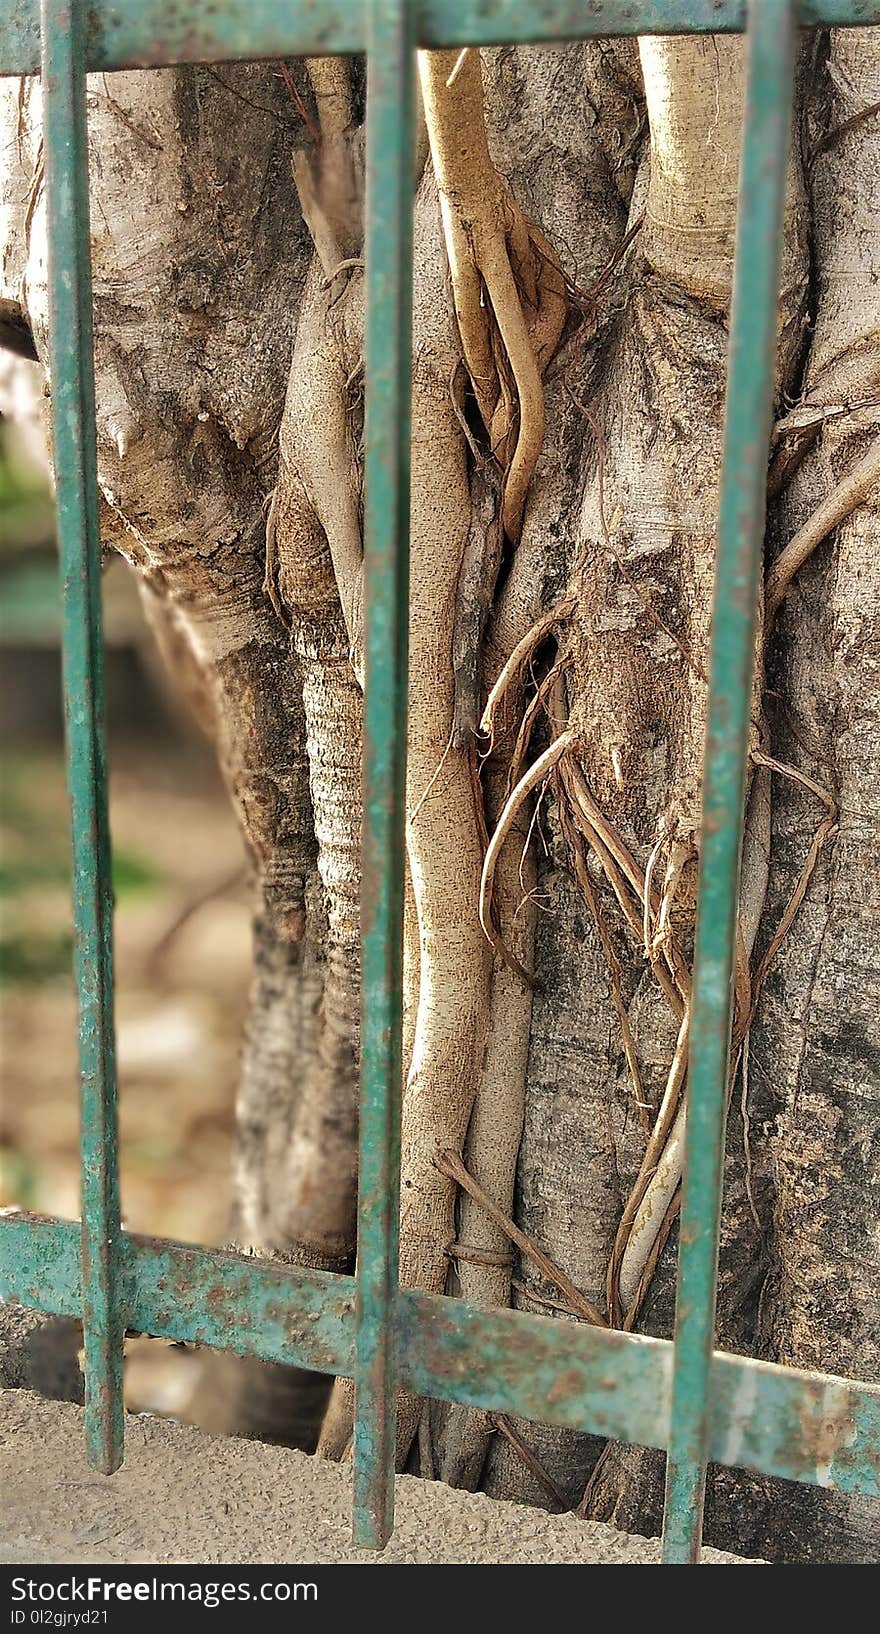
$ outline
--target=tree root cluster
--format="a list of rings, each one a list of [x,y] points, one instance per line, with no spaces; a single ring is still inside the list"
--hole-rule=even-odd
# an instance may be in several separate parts
[[[420,78],[466,388],[462,394],[455,350],[437,327],[431,335],[429,371],[417,351],[414,381],[413,639],[424,643],[410,698],[403,1194],[400,1261],[403,1283],[443,1291],[452,1264],[462,1295],[479,1303],[509,1303],[513,1246],[535,1263],[560,1297],[559,1309],[596,1325],[634,1328],[680,1205],[692,977],[689,959],[696,836],[667,818],[643,864],[589,786],[576,693],[575,633],[584,590],[574,576],[569,592],[496,658],[480,726],[486,754],[477,776],[469,726],[480,687],[478,656],[503,540],[515,550],[544,432],[542,375],[560,342],[567,311],[566,283],[550,245],[522,213],[492,164],[486,134],[479,53],[421,53]],[[353,1101],[357,1059],[356,972],[351,933],[355,910],[349,883],[360,823],[355,766],[344,781],[345,820],[331,792],[341,773],[318,777],[328,714],[357,743],[362,634],[359,451],[352,443],[352,384],[360,378],[363,292],[357,234],[339,203],[346,190],[330,184],[319,166],[350,164],[347,106],[339,79],[312,65],[321,143],[316,162],[298,159],[295,173],[317,253],[299,331],[282,438],[281,473],[270,520],[267,581],[304,667],[307,724],[313,714],[312,798],[331,933],[349,941],[339,962],[347,1105]],[[645,1136],[641,1163],[624,1205],[606,1270],[603,1311],[511,1219],[527,1052],[534,934],[532,837],[538,805],[553,796],[559,830],[604,956],[636,1116]],[[756,747],[754,766],[803,781],[826,807],[800,879],[753,976],[748,969],[761,912],[743,912],[737,942],[731,1086],[760,992],[837,818],[833,798],[820,787]],[[678,1034],[657,1105],[648,1098],[624,994],[617,940],[620,933],[647,964]],[[778,559],[767,586],[767,630],[798,566],[878,476],[873,449]],[[441,1475],[473,1486],[498,1421],[453,1409],[447,1421]],[[319,1450],[339,1458],[351,1443],[352,1391],[340,1381],[325,1422]],[[423,1468],[436,1469],[428,1424],[418,1403],[402,1401],[399,1410],[401,1463],[417,1434]],[[299,1150],[304,1174],[320,1169],[316,1130],[339,1088],[339,1052],[316,1102],[325,1109]],[[336,618],[346,647],[318,652]],[[467,481],[467,455],[473,464],[470,501],[449,503]],[[330,853],[346,827],[346,867]],[[312,431],[318,414],[326,431],[317,451]],[[438,471],[449,492],[432,506]],[[491,966],[472,939],[475,928],[493,957]],[[440,553],[437,532],[459,518]],[[704,671],[684,652],[701,685]],[[420,459],[423,433],[431,469]],[[459,1231],[452,1217],[459,1190]]]
[[[680,1202],[686,1114],[712,519],[742,87],[741,45],[725,39],[641,41],[652,162],[636,178],[638,140],[603,268],[587,289],[563,271],[554,248],[492,160],[516,140],[509,89],[489,143],[479,51],[420,53],[425,142],[419,144],[415,204],[411,688],[405,874],[401,1279],[406,1284],[503,1307],[520,1290],[534,1306],[599,1327],[628,1330],[644,1319]],[[303,291],[304,230],[267,309],[276,347],[271,408],[261,411],[267,372],[248,342],[215,389],[203,338],[203,263],[278,189],[273,222],[288,225],[293,202],[267,164],[260,190],[235,186],[209,156],[224,149],[222,104],[201,167],[219,212],[195,206],[183,183],[150,253],[175,264],[163,296],[187,361],[183,387],[171,370],[173,416],[149,299],[155,272],[118,264],[119,166],[93,178],[107,241],[96,235],[96,289],[107,306],[99,328],[99,444],[108,532],[135,568],[169,661],[216,742],[255,863],[259,903],[253,1013],[239,1102],[235,1235],[247,1251],[348,1270],[354,1254],[360,992],[360,843],[363,661],[363,131],[344,59],[278,67],[305,141],[291,157],[313,256]],[[804,220],[797,199],[787,217],[778,352],[781,397],[804,361],[802,396],[788,400],[772,435],[768,498],[781,495],[828,424],[839,424],[852,451],[832,439],[824,498],[807,484],[786,541],[768,565],[757,659],[728,1094],[741,1070],[745,1190],[758,1233],[767,1200],[753,1191],[747,1114],[749,1031],[773,966],[839,822],[836,792],[775,754],[763,713],[765,658],[778,613],[812,554],[862,505],[877,505],[880,449],[874,308],[862,319],[851,254],[815,255],[823,279],[847,270],[837,314],[825,288],[806,349]],[[535,1001],[539,844],[556,839],[594,927],[619,1038],[624,1129],[607,1150],[626,1170],[621,1196],[609,1183],[601,1250],[579,1286],[551,1253],[519,1226],[514,1199]],[[554,1505],[565,1500],[519,1429],[503,1416],[399,1402],[399,1462],[416,1439],[422,1474],[476,1486],[492,1436],[500,1436]],[[94,120],[118,120],[156,167],[133,217],[143,220],[171,187],[203,108],[196,79],[119,81],[132,107],[91,89]],[[799,871],[773,926],[765,923],[772,778],[785,778],[822,807]],[[565,477],[543,483],[546,380],[581,416]],[[266,520],[265,587],[257,528],[275,464],[278,388],[287,367],[277,311],[299,306],[279,447],[278,478]],[[140,435],[126,320],[117,332],[127,286],[149,342],[143,372],[151,435]],[[351,1442],[351,1387],[338,1381],[324,1420],[320,1450],[342,1457]],[[311,1446],[325,1386],[290,1378],[284,1413]],[[533,538],[543,527],[561,559],[544,585],[523,583]],[[22,197],[25,242],[41,221],[42,146]],[[267,260],[247,277],[228,337],[247,330]],[[877,111],[876,93],[819,145],[812,164]],[[578,555],[562,564],[559,518],[581,504]],[[673,491],[676,444],[694,441],[696,469]],[[651,1059],[643,1015],[668,1043],[661,1062]],[[516,1282],[516,1255],[542,1278],[538,1288]],[[274,116],[206,69],[241,105]],[[606,1460],[600,1457],[583,1497],[585,1513]],[[31,289],[31,323],[40,346],[40,299]],[[627,261],[626,298],[614,304],[618,269]],[[571,202],[555,193],[554,236]],[[154,131],[153,87],[166,99]]]
[[[493,885],[499,860],[518,812],[537,791],[552,791],[572,870],[594,921],[605,960],[636,1112],[647,1137],[640,1170],[623,1210],[606,1275],[606,1322],[629,1330],[634,1326],[649,1288],[652,1274],[680,1206],[692,974],[675,925],[676,902],[686,867],[695,861],[695,847],[662,829],[643,868],[590,791],[578,757],[578,738],[561,697],[561,682],[573,660],[565,650],[566,628],[577,613],[577,595],[570,595],[538,619],[510,657],[489,696],[481,725],[491,745],[503,699],[550,640],[558,652],[523,711],[512,759],[509,792],[486,851],[480,890],[480,920],[489,941],[518,973],[531,980],[505,946],[493,921]],[[633,1035],[621,990],[620,969],[600,895],[600,880],[634,945],[643,955],[668,1004],[679,1030],[661,1101],[655,1109],[646,1102]],[[756,748],[751,763],[800,783],[820,800],[825,809],[796,885],[753,975],[748,965],[758,926],[740,923],[737,942],[730,1088],[764,982],[807,890],[823,848],[839,818],[834,797],[818,783]],[[782,554],[767,583],[771,613],[778,607],[778,586],[792,582],[786,565],[807,559],[800,536],[818,541],[825,535],[827,514],[838,514],[840,491],[859,496],[865,492],[864,471],[873,470],[874,449]],[[524,771],[529,746],[541,718],[552,739]]]

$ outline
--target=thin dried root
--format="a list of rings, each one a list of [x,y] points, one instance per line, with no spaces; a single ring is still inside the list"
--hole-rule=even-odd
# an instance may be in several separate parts
[[[471,48],[465,47],[460,51],[453,68],[446,81],[446,88],[451,89],[455,83],[468,56]]]
[[[671,1222],[670,1212],[680,1185],[683,1169],[687,1106],[682,1092],[687,1068],[690,1010],[680,1031],[663,1101],[640,1173],[619,1228],[608,1276],[609,1308],[631,1312],[639,1309]],[[752,992],[747,951],[740,921],[737,925],[734,979],[735,1012],[732,1039],[732,1061],[727,1092],[729,1100],[738,1059],[738,1053],[751,1018]]]
[[[645,901],[645,875],[613,825],[604,815],[591,793],[579,765],[572,757],[566,767],[577,804],[590,827],[602,840],[629,884],[640,905]],[[659,912],[659,899],[656,905]]]
[[[470,1173],[459,1156],[450,1149],[437,1154],[435,1163],[440,1172],[452,1179],[480,1206],[523,1255],[531,1259],[546,1278],[558,1288],[565,1298],[569,1311],[584,1321],[603,1328],[608,1326],[607,1320],[545,1252],[530,1240],[498,1207],[496,1203]]]
[[[419,1472],[422,1479],[434,1481],[436,1476],[430,1425],[430,1407],[427,1402],[424,1407],[419,1421],[418,1438],[419,1462]]]
[[[557,681],[570,666],[571,659],[567,657],[557,661],[542,681],[536,693],[525,710],[517,736],[508,772],[506,793],[508,798],[523,774],[523,767],[537,719],[545,707]]]
[[[609,1311],[616,1325],[620,1325],[623,1309],[630,1306],[652,1247],[650,1240],[639,1241],[644,1235],[643,1227],[636,1228],[637,1219],[652,1180],[659,1167],[669,1138],[674,1128],[686,1074],[690,1027],[690,1011],[687,1007],[682,1019],[664,1093],[640,1169],[619,1223],[606,1278],[606,1294]]]
[[[572,756],[566,756],[560,764],[560,773],[570,801],[587,839],[608,878],[623,914],[638,945],[643,946],[645,879],[620,837],[596,804]],[[681,1018],[690,989],[690,977],[685,962],[670,942],[663,951],[668,972],[658,960],[652,966],[653,972],[677,1019]],[[659,912],[659,899],[652,895],[652,905]],[[635,893],[636,902],[630,894],[630,889]]]
[[[441,198],[441,210],[462,350],[480,412],[503,468],[502,523],[508,538],[518,540],[527,492],[543,440],[544,404],[541,371],[557,346],[564,325],[567,306],[563,276],[545,239],[525,223],[522,213],[494,168],[487,145],[480,54],[445,52],[419,52],[419,66],[429,141]]]
[[[672,937],[671,914],[684,870],[694,853],[690,842],[674,841],[671,845],[665,873],[659,912],[649,946],[646,951],[649,959],[654,960],[669,946]]]
[[[326,292],[343,272],[358,270],[363,271],[365,267],[365,259],[361,257],[347,257],[340,261],[329,275],[324,277],[320,285],[322,292]],[[358,369],[362,368],[362,364],[358,364]],[[348,384],[352,383],[349,376]]]
[[[492,741],[494,735],[496,715],[501,702],[513,684],[518,682],[525,668],[532,656],[557,627],[567,621],[576,612],[577,602],[575,596],[567,596],[539,618],[517,644],[504,665],[489,694],[479,729]]]
[[[487,939],[495,952],[531,986],[534,979],[505,947],[499,934],[492,921],[492,893],[495,871],[500,853],[517,813],[528,796],[547,776],[574,741],[571,733],[563,733],[537,760],[520,781],[506,802],[488,846],[483,866],[479,898],[479,920]]]
[[[839,823],[839,809],[831,793],[804,773],[759,751],[753,751],[753,760],[804,787],[821,800],[827,813],[818,826],[799,877],[780,918],[778,925],[752,979],[750,1004],[744,1033],[752,1023],[764,984],[777,954],[791,927],[811,881],[823,848]]]
[[[549,1474],[533,1452],[518,1434],[505,1416],[498,1414],[487,1414],[489,1424],[502,1434],[547,1494],[559,1507],[562,1512],[567,1512],[570,1506],[553,1481]]]
[[[622,992],[620,964],[613,947],[609,931],[588,871],[581,838],[570,817],[564,798],[559,798],[558,805],[561,829],[566,840],[577,880],[592,915],[608,970],[613,1002],[618,1019],[626,1062],[629,1070],[633,1093],[633,1100],[643,1129],[648,1136],[651,1127],[650,1114],[652,1109],[645,1098],[636,1049]]]
[[[681,1097],[675,1119],[654,1171],[649,1177],[642,1197],[632,1221],[620,1261],[617,1283],[618,1308],[625,1311],[631,1308],[654,1251],[663,1220],[679,1185],[682,1176],[686,1119],[686,1102]]]
[[[575,1513],[582,1518],[589,1518],[591,1510],[593,1497],[598,1480],[608,1461],[612,1449],[615,1443],[611,1441],[606,1441],[587,1480],[583,1494]]]
[[[680,1183],[668,1207],[651,1251],[646,1260],[644,1269],[632,1297],[632,1300],[622,1322],[623,1330],[629,1332],[633,1331],[652,1281],[656,1267],[681,1208],[681,1189]]]
[[[870,491],[880,480],[880,439],[876,439],[865,454],[816,509],[785,547],[771,569],[765,587],[765,644],[768,638],[774,619],[795,575],[816,548],[866,497]]]
[[[650,960],[654,939],[652,925],[653,879],[662,852],[667,843],[667,837],[664,831],[657,840],[649,855],[645,871],[645,888],[643,904],[643,948],[646,959]]]
[[[582,829],[585,840],[593,851],[611,886],[623,916],[635,937],[639,938],[641,920],[639,910],[634,902],[627,883],[614,858],[604,843],[598,831],[586,820],[575,799],[569,777],[570,762],[564,760],[560,765],[560,776],[575,820]]]
[[[572,1314],[568,1305],[563,1302],[538,1293],[535,1289],[516,1277],[511,1277],[511,1286],[516,1292],[529,1302],[546,1309],[568,1316]]]
[[[751,758],[755,764],[763,766],[792,782],[799,784],[817,797],[822,803],[830,814],[839,815],[837,804],[830,791],[797,768],[768,755],[763,750],[752,750]]]

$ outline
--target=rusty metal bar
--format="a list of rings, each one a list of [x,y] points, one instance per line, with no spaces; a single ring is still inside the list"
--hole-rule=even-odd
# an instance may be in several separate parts
[[[775,364],[779,265],[793,96],[796,33],[791,0],[750,0],[745,113],[736,240],[719,524],[715,576],[689,1067],[672,1406],[666,1478],[663,1558],[666,1563],[690,1563],[699,1558],[711,1416],[710,1369],[714,1342],[718,1251],[743,819],[766,506],[766,479]]]
[[[669,1425],[673,1347],[669,1342],[506,1310],[488,1311],[455,1299],[402,1290],[396,1303],[395,1326],[400,1385],[416,1393],[647,1446],[665,1447]],[[354,1373],[355,1279],[122,1233],[119,1252],[119,1303],[126,1327],[178,1340],[229,1348],[270,1361],[350,1376]],[[880,1497],[880,1387],[715,1352],[710,1362],[710,1458],[779,1477]],[[78,1315],[81,1295],[78,1230],[74,1224],[11,1213],[0,1226],[0,1296],[61,1315]]]
[[[364,534],[365,614],[364,828],[362,874],[362,978],[361,1087],[357,1283],[358,1308],[354,1477],[354,1536],[364,1546],[382,1548],[393,1526],[396,1432],[395,1301],[397,1296],[399,1219],[403,906],[409,592],[410,403],[414,95],[415,59],[409,0],[370,0],[367,84],[365,507]]]
[[[135,0],[93,0],[88,9],[85,62],[89,70],[108,70],[192,62],[216,62],[364,51],[367,44],[366,9],[362,0],[227,0],[212,6],[201,0]],[[521,43],[645,33],[742,32],[746,25],[747,0],[589,0],[454,0],[409,0],[414,43],[434,47],[462,45]],[[0,74],[32,74],[40,69],[39,0],[6,0],[0,19]],[[880,0],[800,0],[796,18],[802,26],[847,27],[880,23]]]
[[[44,0],[42,12],[42,101],[49,273],[52,412],[62,584],[62,648],[67,767],[73,850],[74,967],[78,998],[81,1104],[82,1278],[87,1446],[91,1463],[108,1474],[119,1467],[123,1452],[122,1333],[116,1301],[116,1265],[120,1223],[113,997],[112,898],[105,762],[100,545],[98,532],[84,39],[85,5],[79,0]]]

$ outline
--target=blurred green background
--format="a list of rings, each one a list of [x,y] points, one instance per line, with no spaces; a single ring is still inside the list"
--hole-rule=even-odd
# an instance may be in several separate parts
[[[126,565],[116,560],[105,573],[104,592],[117,956],[117,1004],[123,1213],[129,1228],[200,1242],[222,1242],[226,1228],[231,1124],[241,1026],[249,976],[249,919],[241,843],[209,749],[173,695],[143,620],[136,585]],[[69,895],[69,846],[63,762],[58,580],[53,506],[40,419],[41,383],[37,366],[0,356],[0,1205],[78,1216],[77,1093]]]

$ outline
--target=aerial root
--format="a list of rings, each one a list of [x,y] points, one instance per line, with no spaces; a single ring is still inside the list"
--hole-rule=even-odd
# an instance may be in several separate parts
[[[646,1258],[644,1268],[621,1325],[624,1331],[630,1332],[634,1329],[653,1279],[656,1267],[681,1208],[681,1188],[678,1186],[667,1209],[656,1236],[653,1246]]]
[[[646,959],[651,959],[654,942],[652,925],[653,881],[656,868],[667,843],[665,828],[663,828],[649,855],[645,870],[645,888],[643,902],[643,950]]]
[[[751,998],[744,1034],[753,1020],[764,984],[777,954],[789,931],[809,886],[826,843],[839,824],[839,807],[830,792],[803,772],[756,749],[751,756],[755,762],[798,784],[816,796],[825,807],[825,814],[815,832],[803,866],[776,928],[755,972],[751,985]]]
[[[671,842],[662,890],[659,911],[647,954],[652,961],[658,958],[669,944],[672,936],[671,914],[685,868],[692,859],[694,852],[690,841],[677,840]],[[646,903],[649,898],[646,891]]]
[[[609,1440],[605,1442],[600,1452],[586,1483],[584,1491],[575,1512],[580,1518],[587,1518],[591,1515],[592,1501],[598,1481],[609,1459],[611,1450],[615,1443]]]
[[[765,587],[765,645],[768,638],[774,619],[795,575],[822,541],[861,504],[874,486],[880,483],[880,437],[871,444],[865,454],[814,511],[785,547],[771,568]]]
[[[501,670],[489,694],[480,725],[480,731],[489,738],[490,747],[494,738],[497,714],[500,704],[512,687],[519,682],[532,657],[556,629],[568,621],[578,608],[576,596],[568,595],[540,617],[516,645]]]
[[[681,1207],[681,1192],[679,1187],[667,1210],[628,1309],[618,1324],[624,1332],[632,1332],[639,1317],[659,1260]],[[615,1443],[608,1439],[601,1450],[587,1481],[576,1512],[582,1518],[589,1518],[596,1488],[607,1463]]]
[[[312,86],[318,118],[317,128],[308,120],[312,141],[312,153],[297,148],[292,157],[292,168],[304,218],[311,234],[328,286],[340,270],[342,263],[356,264],[358,242],[361,235],[360,212],[347,135],[352,120],[351,89],[348,63],[345,58],[313,57],[305,61]],[[292,79],[286,74],[288,89],[295,95]]]
[[[658,1169],[677,1117],[686,1074],[690,1027],[690,1011],[687,1007],[681,1022],[664,1092],[638,1174],[622,1214],[609,1263],[606,1280],[606,1298],[612,1321],[619,1326],[622,1320],[621,1276],[626,1265],[627,1281],[637,1288],[653,1244],[645,1241],[637,1251],[632,1245],[643,1233],[638,1230],[639,1213],[652,1178]]]
[[[569,656],[557,660],[540,684],[524,713],[517,735],[508,772],[506,793],[508,798],[522,776],[525,760],[534,730],[541,712],[546,710],[557,681],[566,673],[572,661]]]
[[[595,801],[576,755],[576,742],[561,693],[567,656],[553,663],[522,716],[514,745],[505,806],[490,844],[481,888],[481,919],[486,930],[495,862],[521,802],[540,784],[549,784],[555,793],[560,827],[575,877],[592,916],[607,968],[634,1100],[647,1139],[643,1159],[620,1220],[606,1274],[606,1299],[610,1323],[627,1331],[634,1329],[680,1207],[686,1115],[686,1087],[691,1013],[691,971],[675,940],[674,913],[685,873],[696,853],[691,837],[673,837],[664,826],[643,870],[617,829]],[[642,950],[678,1021],[678,1035],[664,1090],[655,1115],[644,1094],[636,1048],[622,992],[621,968],[586,860],[591,850],[637,945]],[[734,970],[734,1016],[729,1098],[738,1062],[768,970],[798,911],[825,845],[839,818],[834,798],[810,777],[760,751],[752,752],[755,763],[795,781],[822,801],[825,810],[802,870],[753,980],[743,925],[737,923]],[[571,616],[567,600],[537,622],[512,655],[492,693],[483,723],[491,733],[499,704],[560,618]],[[556,734],[552,744],[524,775],[522,769],[542,709]]]
[[[609,1266],[607,1288],[609,1307],[619,1319],[625,1311],[634,1321],[671,1224],[683,1170],[686,1106],[684,1088],[688,1064],[690,1009],[689,1001],[681,1024],[665,1090],[640,1171],[622,1217]],[[732,1039],[732,1064],[728,1079],[727,1096],[729,1102],[740,1049],[748,1027],[753,1002],[748,957],[741,921],[737,922],[735,937],[734,993],[735,1005]]]
[[[514,782],[487,850],[480,893],[480,921],[494,948],[504,953],[491,920],[491,891],[498,856],[522,803],[536,787],[549,781],[555,790],[561,831],[567,844],[575,876],[592,915],[607,967],[636,1109],[648,1141],[643,1161],[620,1223],[606,1278],[608,1309],[615,1324],[634,1323],[675,1215],[681,1168],[682,1107],[690,1026],[690,969],[675,945],[671,916],[684,871],[694,852],[691,841],[661,837],[644,872],[617,830],[595,802],[574,754],[575,735],[566,724],[547,750]],[[652,970],[679,1020],[678,1037],[663,1096],[652,1125],[650,1104],[646,1101],[634,1041],[622,992],[621,969],[586,861],[585,846],[592,848],[638,945],[646,949]],[[736,981],[738,1035],[740,1039],[752,998],[741,932],[737,944]],[[515,764],[522,763],[538,709],[536,696],[518,733]],[[545,679],[537,696],[548,697],[561,678],[559,662]],[[652,878],[665,846],[668,850],[662,890],[655,889]]]
[[[479,898],[479,920],[487,939],[495,952],[531,987],[534,983],[534,978],[504,945],[492,918],[492,891],[498,859],[513,822],[527,797],[548,775],[574,741],[573,734],[564,732],[534,763],[521,779],[507,799],[489,843],[483,866]]]
[[[634,1041],[622,992],[620,963],[614,950],[609,930],[588,872],[582,839],[574,823],[564,798],[558,798],[560,828],[567,843],[577,881],[592,915],[608,970],[613,1004],[618,1018],[625,1057],[630,1075],[634,1102],[643,1129],[648,1136],[651,1127],[650,1116],[652,1109],[646,1100]]]
[[[505,1415],[491,1413],[486,1416],[490,1426],[502,1434],[545,1492],[558,1506],[561,1512],[567,1512],[570,1506],[537,1456],[518,1433]]]
[[[610,820],[606,818],[591,792],[578,763],[572,757],[566,769],[576,803],[588,825],[601,839],[630,886],[637,901],[642,904],[645,894],[645,876],[632,854]]]
[[[545,1252],[529,1238],[504,1214],[495,1201],[470,1173],[460,1156],[450,1149],[436,1154],[435,1165],[439,1171],[455,1181],[479,1206],[518,1249],[538,1267],[544,1277],[563,1294],[568,1312],[595,1326],[606,1328],[608,1321]]]
[[[634,1323],[671,1224],[681,1173],[682,1095],[686,1075],[690,1020],[691,972],[676,945],[671,917],[685,868],[694,854],[691,840],[660,838],[644,872],[614,825],[600,809],[575,758],[572,730],[566,727],[515,788],[508,805],[549,774],[557,797],[560,826],[578,884],[593,918],[609,974],[612,1000],[617,1016],[635,1104],[647,1141],[643,1162],[620,1222],[607,1273],[606,1290],[610,1319],[619,1327],[627,1317]],[[662,1100],[652,1125],[650,1104],[646,1100],[633,1036],[622,992],[621,969],[586,861],[585,846],[593,852],[615,896],[637,945],[642,949],[679,1022],[678,1037]],[[747,962],[741,931],[738,936],[735,981],[739,1041],[751,1001]],[[665,846],[668,850],[662,890],[656,890],[652,879]],[[502,822],[507,828],[506,808],[492,841],[496,856],[503,841]]]
[[[560,768],[563,783],[588,842],[601,865],[637,944],[643,945],[646,890],[645,876],[614,826],[598,806],[574,757],[567,755]],[[690,987],[690,977],[684,962],[671,937],[663,949],[663,964],[658,959],[651,967],[676,1017],[681,1017]],[[659,913],[660,899],[656,893],[648,891],[648,897],[653,913]]]
[[[680,1209],[691,1010],[691,971],[675,940],[674,913],[685,873],[696,853],[691,837],[673,837],[664,827],[643,869],[617,829],[595,801],[576,755],[576,737],[568,722],[563,685],[568,656],[558,657],[538,686],[520,721],[512,756],[505,804],[488,848],[481,887],[481,923],[494,947],[499,948],[490,920],[492,881],[498,856],[523,801],[541,784],[553,788],[561,828],[578,885],[592,916],[606,963],[635,1105],[647,1139],[643,1159],[620,1220],[606,1274],[606,1299],[610,1323],[629,1332],[635,1327],[663,1251]],[[656,1115],[645,1097],[636,1049],[622,990],[621,967],[586,860],[591,849],[637,946],[642,950],[679,1023],[675,1048]],[[729,1096],[738,1061],[766,974],[800,906],[824,845],[838,820],[838,807],[829,793],[807,776],[756,750],[754,762],[795,780],[823,801],[826,808],[802,871],[753,981],[742,923],[737,924],[734,975],[735,1004]],[[569,597],[535,624],[510,657],[490,697],[483,724],[492,733],[501,701],[517,682],[542,641],[572,610]],[[557,736],[524,774],[522,769],[542,709]],[[485,1207],[484,1198],[459,1162],[454,1178]],[[511,1221],[501,1227],[526,1253]],[[558,1269],[545,1273],[562,1289]],[[566,1310],[571,1308],[570,1290],[565,1289]]]
[[[444,231],[462,352],[482,419],[503,472],[501,517],[505,533],[514,543],[519,539],[524,505],[544,436],[544,402],[541,376],[561,337],[567,311],[566,284],[550,244],[528,222],[494,167],[487,144],[480,53],[419,52],[419,65],[429,143],[440,192]]]

